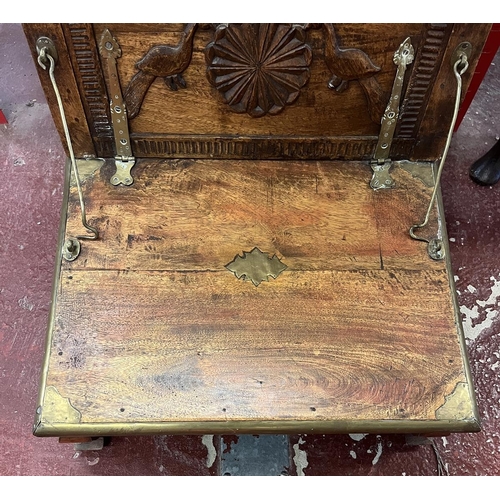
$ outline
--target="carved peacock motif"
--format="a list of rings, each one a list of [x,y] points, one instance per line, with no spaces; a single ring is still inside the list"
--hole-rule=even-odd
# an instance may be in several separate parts
[[[175,92],[179,87],[186,88],[186,83],[182,75],[189,65],[192,55],[194,34],[196,30],[196,24],[187,24],[183,32],[177,45],[157,45],[152,47],[135,65],[138,71],[131,80],[126,89],[124,97],[126,104],[129,118],[133,118],[139,114],[142,103],[147,92],[154,80],[158,77],[162,77],[169,88]]]
[[[387,103],[383,91],[374,76],[380,71],[380,68],[374,64],[365,52],[356,48],[340,48],[332,23],[324,23],[325,39],[325,61],[331,75],[328,86],[340,93],[347,89],[350,81],[357,80],[364,92],[368,103],[370,118],[375,122],[379,124]]]

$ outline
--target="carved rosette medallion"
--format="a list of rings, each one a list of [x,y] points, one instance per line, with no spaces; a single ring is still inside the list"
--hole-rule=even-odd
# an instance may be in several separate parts
[[[254,117],[277,114],[298,98],[300,90],[309,81],[312,50],[305,42],[305,33],[303,28],[295,25],[277,24],[230,24],[220,26],[215,30],[214,40],[206,47],[207,74],[209,82],[221,93],[224,102],[235,112],[248,114]]]

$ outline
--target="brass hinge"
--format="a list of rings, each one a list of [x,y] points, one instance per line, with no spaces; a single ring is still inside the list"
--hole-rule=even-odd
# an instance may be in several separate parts
[[[370,185],[374,190],[391,188],[394,187],[394,182],[389,173],[392,163],[389,157],[393,138],[399,116],[400,99],[402,91],[404,76],[407,66],[413,61],[414,55],[414,49],[408,36],[395,53],[393,59],[394,63],[397,65],[397,69],[390,98],[387,106],[381,121],[381,127],[377,146],[371,162],[371,166],[373,173]]]
[[[121,56],[121,49],[118,43],[109,30],[105,29],[101,37],[99,45],[99,49],[101,56],[106,63],[104,67],[107,73],[109,85],[110,99],[110,106],[116,153],[115,160],[116,172],[111,178],[110,182],[115,186],[121,184],[128,186],[133,183],[133,178],[131,174],[131,170],[135,164],[135,158],[132,153],[126,108],[121,89],[116,60]]]

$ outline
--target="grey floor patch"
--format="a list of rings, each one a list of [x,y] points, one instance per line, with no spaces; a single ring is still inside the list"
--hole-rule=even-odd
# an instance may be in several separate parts
[[[236,442],[223,440],[222,447],[221,474],[228,476],[273,476],[288,475],[289,467],[289,447],[288,436],[284,435],[262,435],[258,436],[246,435],[240,435]]]

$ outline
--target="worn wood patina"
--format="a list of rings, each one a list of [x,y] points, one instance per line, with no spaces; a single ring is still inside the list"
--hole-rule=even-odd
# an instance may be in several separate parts
[[[134,433],[140,423],[142,432],[283,432],[340,432],[346,429],[373,430],[477,430],[477,421],[452,298],[452,286],[446,263],[429,260],[425,246],[408,238],[407,229],[424,209],[432,188],[399,166],[393,173],[399,189],[375,192],[369,188],[370,169],[360,162],[303,162],[187,161],[140,161],[133,186],[116,188],[108,180],[113,168],[107,164],[83,180],[89,220],[100,232],[100,241],[85,242],[78,260],[63,264],[55,291],[52,329],[45,385],[65,399],[58,418],[53,413],[36,428],[39,435],[75,433],[64,421],[66,411],[87,434]],[[237,277],[225,267],[234,257],[257,246],[270,257],[276,255],[287,267],[278,276],[256,285]],[[69,197],[67,236],[81,231],[78,200],[74,186]],[[467,390],[460,392],[460,403],[467,413],[456,418],[440,411],[461,383]],[[431,226],[438,224],[434,212]]]

